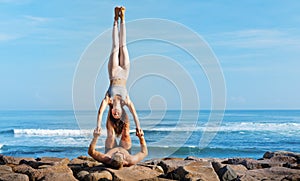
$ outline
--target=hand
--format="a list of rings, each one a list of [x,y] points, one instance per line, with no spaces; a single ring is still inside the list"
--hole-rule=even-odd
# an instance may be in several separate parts
[[[101,134],[101,129],[102,128],[98,127],[94,130],[93,135],[95,137],[99,137]]]
[[[136,136],[140,137],[144,136],[144,133],[142,129],[140,128],[136,128]]]

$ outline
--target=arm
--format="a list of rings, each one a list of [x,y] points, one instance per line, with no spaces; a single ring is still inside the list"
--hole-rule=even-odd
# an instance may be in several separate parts
[[[95,150],[95,149],[97,142],[99,135],[100,137],[100,132],[98,130],[94,130],[93,136],[94,134],[94,136],[90,144],[88,152],[89,155],[96,160],[104,163],[108,163],[110,160],[110,158],[106,155],[102,153]]]
[[[131,165],[133,165],[139,162],[145,158],[148,154],[148,151],[145,139],[143,138],[145,137],[140,135],[138,136],[140,141],[141,151],[136,154],[132,156],[131,156],[130,160],[128,164]]]
[[[130,111],[133,116],[134,121],[136,126],[136,135],[139,136],[137,135],[142,135],[144,134],[140,127],[140,124],[137,113],[136,114],[136,110],[133,103],[130,99],[128,95],[127,97],[126,104]]]
[[[96,128],[99,132],[101,128],[102,116],[103,118],[103,113],[105,110],[109,102],[109,98],[107,94],[106,96],[102,101],[98,111],[97,122],[97,128]]]

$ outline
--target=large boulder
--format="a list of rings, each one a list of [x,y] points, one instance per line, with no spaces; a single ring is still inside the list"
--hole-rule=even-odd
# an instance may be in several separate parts
[[[50,172],[44,175],[43,176],[40,180],[39,178],[39,181],[77,181],[77,180],[72,174],[68,173],[60,173],[54,172]]]
[[[0,155],[0,165],[10,164],[13,165],[17,165],[21,162],[20,161],[24,160],[29,161],[34,161],[36,160],[32,158],[28,158],[16,157],[8,156]]]
[[[283,157],[281,156],[293,157],[297,159],[298,163],[299,163],[300,159],[299,161],[300,157],[300,153],[289,152],[285,151],[277,151],[275,152],[266,152],[263,156],[263,158],[268,159],[270,159],[274,157]]]
[[[67,158],[63,158],[49,157],[44,157],[40,158],[35,159],[40,163],[46,165],[66,165],[71,161]]]
[[[242,181],[263,180],[287,180],[296,181],[300,180],[300,170],[286,168],[284,167],[274,167],[270,168],[260,169],[253,170],[249,170],[244,173],[246,174],[242,176],[241,179]]]
[[[108,171],[112,173],[113,177],[113,180],[119,181],[123,181],[132,180],[130,181],[139,180],[154,180],[161,175],[161,172],[159,172],[148,167],[138,165],[134,165],[130,167],[125,167],[121,169],[117,170],[113,169],[108,169]]]
[[[6,165],[0,165],[0,175],[8,173],[12,173],[13,172],[11,167],[10,167]]]
[[[165,158],[167,159],[162,159],[157,165],[161,166],[163,169],[165,174],[169,174],[170,173],[176,169],[181,166],[184,166],[192,162],[196,162],[193,160],[185,160],[181,158]]]
[[[196,180],[209,181],[213,181],[211,180],[217,181],[219,180],[218,176],[215,172],[210,162],[204,161],[193,161],[195,162],[190,162],[183,166],[180,166],[171,173],[172,177],[169,179],[182,180]]]
[[[42,175],[40,171],[35,169],[30,166],[25,164],[23,164],[13,167],[13,170],[15,173],[19,173],[27,175],[29,178],[29,180],[34,181],[40,179]]]
[[[27,175],[23,174],[14,173],[10,173],[8,174],[0,174],[0,180],[3,181],[29,181],[29,177]]]
[[[86,181],[91,181],[106,180],[113,180],[113,176],[112,175],[109,171],[103,170],[104,171],[97,172],[93,172],[88,174],[83,177],[83,180]]]

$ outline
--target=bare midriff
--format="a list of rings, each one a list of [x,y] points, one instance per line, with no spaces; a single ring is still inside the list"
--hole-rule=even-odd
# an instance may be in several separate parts
[[[120,78],[116,79],[110,80],[110,84],[112,85],[121,86],[126,86],[126,80],[125,79],[121,79]]]

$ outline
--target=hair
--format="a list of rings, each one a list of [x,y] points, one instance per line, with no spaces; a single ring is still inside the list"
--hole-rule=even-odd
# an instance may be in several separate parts
[[[125,111],[123,107],[122,110],[122,114],[120,118],[121,119],[118,119],[114,118],[111,112],[112,110],[112,105],[110,105],[108,116],[109,116],[109,120],[112,121],[114,129],[115,132],[117,137],[119,137],[122,133],[125,123],[125,121],[129,120],[128,119],[128,116]]]
[[[117,169],[119,169],[123,167],[123,159],[121,155],[117,154],[113,154],[112,159],[110,164],[112,168]]]

